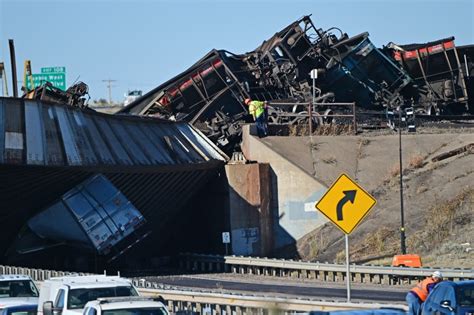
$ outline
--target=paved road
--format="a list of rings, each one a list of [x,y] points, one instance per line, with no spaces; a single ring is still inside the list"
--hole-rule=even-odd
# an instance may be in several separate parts
[[[213,290],[224,290],[233,292],[237,291],[264,294],[269,293],[272,295],[299,296],[329,299],[345,299],[347,295],[345,284],[338,285],[323,283],[293,283],[284,280],[278,281],[252,281],[229,279],[206,279],[205,276],[169,276],[167,277],[147,277],[147,280],[153,281],[172,286],[204,289]],[[406,293],[404,291],[391,289],[387,287],[363,287],[359,284],[352,284],[351,291],[351,296],[352,300],[368,301],[375,302],[404,302]]]

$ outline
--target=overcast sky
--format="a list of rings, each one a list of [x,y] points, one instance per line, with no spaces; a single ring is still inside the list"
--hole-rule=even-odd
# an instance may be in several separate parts
[[[31,0],[0,0],[0,60],[6,63],[8,81],[11,95],[11,81],[8,39],[14,39],[19,81],[23,76],[23,64],[25,59],[31,60],[34,73],[39,73],[41,67],[60,66],[66,67],[68,87],[78,78],[89,85],[92,99],[108,98],[108,91],[104,79],[114,79],[112,91],[114,101],[122,101],[128,89],[141,89],[145,92],[155,87],[186,69],[213,48],[225,49],[238,54],[251,51],[275,33],[302,16],[312,14],[313,23],[319,28],[338,27],[351,36],[368,31],[373,42],[379,47],[391,41],[402,44],[431,41],[455,35],[457,45],[474,44],[474,0],[381,0],[377,1],[337,0],[326,1],[308,0],[243,0],[239,1],[227,0],[157,0],[101,1],[57,0],[53,1]]]

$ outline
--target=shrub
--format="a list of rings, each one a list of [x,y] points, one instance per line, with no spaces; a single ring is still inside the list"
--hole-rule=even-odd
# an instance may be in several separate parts
[[[409,162],[408,164],[409,168],[414,169],[421,168],[424,164],[424,157],[419,154],[417,154],[410,157]]]

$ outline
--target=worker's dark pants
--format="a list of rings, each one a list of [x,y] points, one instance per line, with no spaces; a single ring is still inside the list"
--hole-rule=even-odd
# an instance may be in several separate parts
[[[268,135],[268,131],[266,115],[264,113],[262,114],[256,118],[257,133],[260,138],[265,137]]]
[[[421,310],[420,311],[421,302],[419,298],[410,292],[409,292],[406,297],[406,301],[407,303],[409,308],[408,315],[419,315]]]

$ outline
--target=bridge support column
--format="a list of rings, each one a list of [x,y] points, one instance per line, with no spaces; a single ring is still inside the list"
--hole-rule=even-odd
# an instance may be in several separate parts
[[[232,254],[236,255],[255,256],[264,256],[270,254],[273,249],[273,235],[274,233],[272,215],[270,212],[270,197],[271,185],[270,168],[269,164],[263,163],[256,163],[252,164],[230,164],[226,166],[226,171],[229,187],[229,212],[231,236]]]

